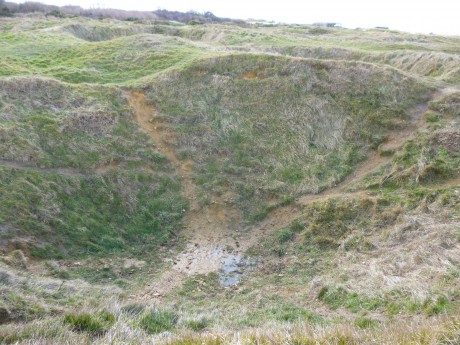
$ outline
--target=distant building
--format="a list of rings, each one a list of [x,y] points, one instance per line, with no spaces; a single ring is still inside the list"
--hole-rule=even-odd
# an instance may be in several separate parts
[[[338,24],[337,23],[329,22],[316,22],[318,23],[314,23],[311,25],[318,27],[334,27]]]
[[[388,27],[379,26],[375,27],[375,29],[387,30],[390,28]]]

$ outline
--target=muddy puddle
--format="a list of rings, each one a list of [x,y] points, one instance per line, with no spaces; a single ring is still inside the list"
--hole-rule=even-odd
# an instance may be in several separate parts
[[[256,268],[257,264],[257,258],[251,258],[243,257],[238,254],[226,253],[226,255],[221,258],[221,267],[218,273],[220,283],[224,286],[228,287],[232,286],[237,285],[240,279],[246,274],[250,271]]]
[[[190,246],[188,250],[179,256],[175,262],[175,269],[188,275],[199,274],[206,274],[210,272],[217,272],[221,285],[228,287],[237,285],[241,278],[256,267],[258,263],[258,259],[244,256],[241,252],[226,249],[219,246],[202,246],[196,247]]]

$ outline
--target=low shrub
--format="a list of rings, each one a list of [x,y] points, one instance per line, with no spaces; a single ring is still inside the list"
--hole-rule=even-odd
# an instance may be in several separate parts
[[[199,331],[203,330],[209,326],[209,320],[205,318],[200,318],[202,319],[190,320],[188,321],[186,325],[188,326],[186,327],[195,331]]]

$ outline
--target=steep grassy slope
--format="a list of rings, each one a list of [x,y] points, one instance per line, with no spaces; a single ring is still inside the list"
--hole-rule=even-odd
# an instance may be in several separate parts
[[[197,62],[190,68],[180,72],[166,75],[153,82],[149,94],[160,115],[171,122],[178,136],[177,147],[181,154],[196,162],[197,175],[196,182],[206,190],[221,193],[229,186],[236,194],[249,219],[262,219],[269,208],[296,195],[317,192],[338,183],[353,170],[354,166],[365,157],[370,147],[376,148],[389,131],[404,128],[409,120],[408,110],[410,106],[428,99],[429,88],[418,81],[390,68],[382,69],[370,64],[281,58],[259,55],[234,55]]]
[[[459,339],[459,228],[460,116],[458,38],[374,30],[240,24],[186,25],[145,20],[128,21],[31,15],[0,20],[0,252],[0,323],[0,343],[170,343],[174,344],[273,343],[370,344],[457,343]],[[226,269],[236,281],[225,283]]]
[[[137,131],[119,90],[112,88],[86,87],[74,87],[51,80],[34,78],[7,78],[0,82],[1,108],[1,170],[0,193],[2,204],[0,215],[2,222],[2,240],[5,247],[14,246],[24,249],[33,255],[43,257],[72,255],[132,248],[128,243],[154,245],[167,239],[169,230],[176,228],[187,202],[181,198],[179,180],[164,157],[153,149],[147,137]]]

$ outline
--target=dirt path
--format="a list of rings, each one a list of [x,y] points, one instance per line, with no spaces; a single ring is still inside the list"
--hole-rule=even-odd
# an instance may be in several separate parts
[[[185,217],[184,222],[188,226],[182,231],[188,240],[186,247],[176,258],[172,264],[170,269],[165,271],[149,289],[134,298],[146,300],[159,297],[166,294],[171,290],[179,286],[186,276],[196,274],[205,274],[219,270],[226,263],[240,260],[245,250],[249,248],[250,242],[242,240],[242,234],[238,232],[238,226],[242,219],[241,212],[228,201],[232,195],[225,195],[214,197],[208,205],[201,206],[198,202],[196,188],[193,179],[193,162],[189,160],[182,160],[177,157],[175,149],[176,141],[175,134],[166,121],[159,116],[153,105],[146,100],[144,92],[132,91],[128,93],[128,101],[133,110],[133,117],[143,131],[151,137],[157,151],[164,155],[173,165],[177,174],[181,177],[184,196],[189,200],[190,208]]]
[[[51,173],[64,175],[72,177],[86,177],[87,175],[80,173],[77,169],[67,168],[44,168],[35,166],[31,166],[30,163],[14,161],[4,160],[0,160],[0,165],[2,165],[17,169],[28,170],[36,171],[46,173]]]
[[[226,264],[237,265],[246,250],[254,245],[272,231],[288,225],[302,214],[302,207],[306,204],[316,201],[346,194],[351,197],[358,195],[367,195],[366,191],[346,192],[346,188],[366,175],[392,160],[390,156],[380,156],[377,152],[371,152],[366,160],[357,168],[355,172],[338,185],[317,195],[307,195],[300,198],[293,204],[274,210],[265,220],[245,231],[241,231],[240,226],[242,222],[241,212],[227,201],[232,195],[226,195],[214,198],[209,205],[200,206],[196,197],[196,187],[193,180],[193,162],[189,160],[179,160],[175,152],[176,141],[175,134],[167,122],[158,115],[153,105],[146,100],[144,93],[132,90],[128,95],[128,100],[133,110],[133,117],[138,123],[141,129],[151,137],[158,152],[162,153],[173,165],[177,174],[181,176],[184,194],[190,203],[190,209],[186,215],[184,221],[187,226],[183,232],[188,240],[186,247],[182,252],[178,254],[173,262],[148,289],[135,296],[134,300],[153,300],[160,298],[181,285],[183,281],[187,276],[195,274],[206,274],[224,268]],[[418,105],[410,110],[408,122],[403,130],[393,132],[380,149],[386,151],[399,149],[425,125],[424,115],[428,109],[428,102]],[[437,99],[449,90],[445,89],[434,94],[431,99]]]
[[[128,99],[129,103],[133,109],[133,116],[137,123],[140,125],[141,129],[151,137],[155,145],[156,150],[165,156],[173,165],[177,172],[182,178],[182,183],[185,196],[190,200],[193,209],[194,203],[194,188],[191,177],[193,162],[189,160],[179,160],[176,155],[173,145],[175,144],[175,135],[166,122],[157,117],[157,112],[153,105],[146,101],[144,92],[132,91],[128,95]]]
[[[379,152],[395,152],[403,147],[406,142],[414,138],[417,133],[426,123],[424,115],[428,110],[430,101],[438,99],[447,93],[452,92],[452,87],[447,87],[434,93],[428,101],[417,105],[409,110],[409,115],[406,126],[401,130],[392,132],[385,142],[380,145]],[[360,180],[370,173],[377,170],[392,160],[392,155],[382,155],[376,151],[370,151],[366,160],[359,165],[356,170],[336,186],[315,195],[307,195],[298,199],[297,202],[302,205],[316,200],[335,195],[339,195],[345,192],[347,188]]]
[[[104,174],[111,170],[116,168],[117,167],[117,163],[115,161],[111,161],[111,162],[104,164],[100,166],[95,169],[96,174]]]

